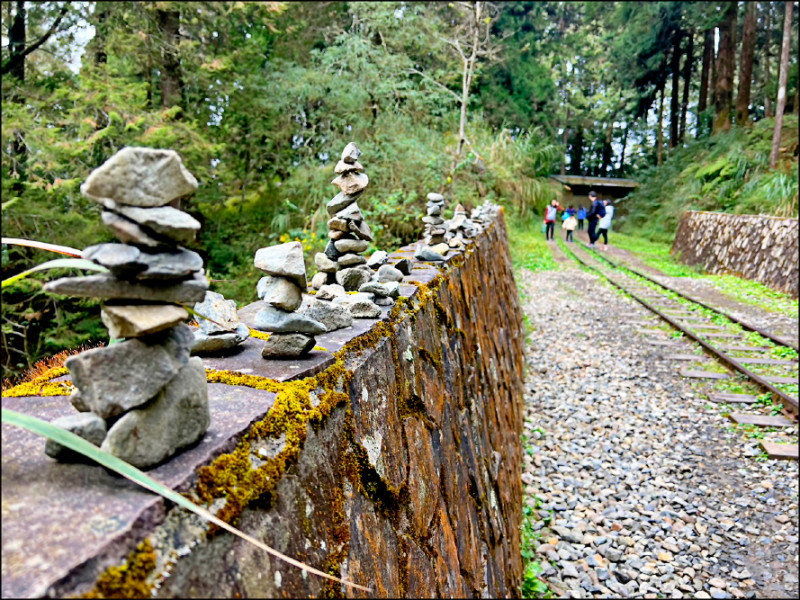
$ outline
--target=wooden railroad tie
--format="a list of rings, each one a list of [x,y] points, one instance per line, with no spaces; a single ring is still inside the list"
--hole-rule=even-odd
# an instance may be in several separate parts
[[[724,379],[729,379],[730,375],[727,373],[715,372],[682,368],[679,372],[681,376],[692,378],[698,378],[715,379],[719,380]]]
[[[760,445],[770,458],[790,460],[798,460],[798,444],[775,443],[762,440]]]
[[[727,418],[738,424],[747,424],[762,427],[787,427],[796,426],[796,424],[780,415],[773,416],[769,416],[757,414],[737,413],[729,413]]]
[[[707,361],[709,358],[703,355],[685,354],[671,354],[663,357],[666,359],[672,360],[689,361]]]
[[[709,393],[708,398],[711,401],[717,403],[730,403],[751,404],[756,402],[757,398],[755,395],[727,393]]]

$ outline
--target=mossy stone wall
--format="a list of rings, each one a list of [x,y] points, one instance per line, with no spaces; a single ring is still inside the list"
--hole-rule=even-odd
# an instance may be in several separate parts
[[[776,290],[798,297],[798,219],[755,215],[738,215],[723,213],[689,211],[683,213],[676,233],[671,252],[686,264],[700,265],[708,272],[715,274],[731,274],[760,282]]]

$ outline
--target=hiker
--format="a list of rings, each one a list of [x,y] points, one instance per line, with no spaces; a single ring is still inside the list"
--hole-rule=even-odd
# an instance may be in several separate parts
[[[592,202],[590,209],[587,215],[589,242],[588,247],[595,248],[595,243],[598,239],[597,228],[598,220],[605,216],[605,205],[598,198],[596,192],[590,190],[589,197]]]
[[[559,210],[563,210],[558,203],[556,199],[553,199],[550,205],[545,208],[545,216],[544,220],[546,227],[545,234],[546,232],[546,240],[551,241],[553,240],[555,222],[557,218],[557,213]]]
[[[598,232],[596,239],[602,236],[604,241],[602,248],[603,252],[607,250],[608,238],[608,231],[611,226],[612,219],[614,212],[614,208],[612,200],[604,200],[605,210],[605,214],[598,222]]]
[[[586,219],[586,211],[585,207],[581,204],[578,208],[577,213],[578,229],[583,230],[584,223],[584,219]]]
[[[566,235],[565,241],[574,243],[573,234],[578,222],[573,210],[573,214],[569,215],[563,224],[563,228],[566,232],[565,237]]]

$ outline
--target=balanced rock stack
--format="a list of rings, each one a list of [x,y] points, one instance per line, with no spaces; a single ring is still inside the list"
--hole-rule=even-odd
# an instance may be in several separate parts
[[[418,247],[415,253],[415,259],[426,261],[441,261],[445,260],[445,254],[450,250],[445,240],[447,231],[444,218],[441,216],[444,206],[444,198],[441,194],[435,193],[429,193],[427,196],[427,216],[422,219],[425,224],[425,237],[423,247]]]
[[[455,208],[453,218],[446,223],[447,234],[446,236],[448,247],[461,250],[465,248],[468,239],[475,237],[477,231],[473,222],[467,215],[466,209],[459,203]]]
[[[115,343],[70,357],[65,364],[77,390],[69,397],[73,406],[83,414],[65,417],[54,422],[137,467],[146,468],[161,462],[179,449],[200,440],[210,423],[205,372],[201,358],[189,358],[194,336],[185,323],[189,313],[176,303],[202,301],[208,287],[201,256],[178,245],[192,240],[200,226],[192,216],[168,205],[198,188],[196,179],[185,169],[178,154],[170,150],[125,147],[89,175],[80,190],[85,196],[103,205],[102,219],[123,243],[105,243],[84,249],[83,256],[108,270],[100,275],[62,278],[45,284],[45,292],[106,299],[100,315]],[[81,459],[61,445],[48,440],[45,453],[62,461]]]
[[[331,182],[340,189],[340,193],[328,202],[326,207],[330,218],[327,224],[330,238],[324,251],[315,255],[315,263],[320,272],[312,279],[312,288],[319,290],[323,285],[337,283],[343,286],[346,291],[355,291],[372,277],[372,269],[364,263],[368,262],[362,255],[374,238],[372,232],[365,221],[356,201],[368,184],[369,180],[358,160],[361,153],[356,144],[351,142],[344,148],[340,160],[335,167],[336,178]]]
[[[295,311],[302,305],[302,294],[307,288],[306,271],[301,243],[295,241],[260,249],[256,252],[254,261],[255,267],[268,274],[258,282],[257,290],[259,298],[267,305],[255,315],[253,325],[256,330],[271,332],[262,350],[262,357],[267,358],[294,358],[307,354],[317,344],[314,335],[327,332],[326,326],[318,321]]]
[[[207,291],[203,301],[195,304],[194,311],[205,318],[198,318],[199,326],[194,332],[194,342],[191,350],[191,354],[214,354],[234,348],[243,344],[250,335],[249,327],[239,321],[235,300],[226,300],[223,295],[212,291]]]

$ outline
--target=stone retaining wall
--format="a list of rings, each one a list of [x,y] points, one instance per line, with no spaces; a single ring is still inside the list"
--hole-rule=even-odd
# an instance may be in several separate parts
[[[671,252],[688,265],[702,265],[707,272],[718,274],[731,274],[758,281],[776,290],[798,297],[798,219],[774,217],[759,215],[738,215],[722,213],[688,211],[682,215],[675,237]]]
[[[400,290],[409,300],[384,313],[379,321],[360,319],[349,335],[344,329],[317,337],[320,347],[308,360],[283,363],[283,370],[300,369],[293,374],[277,377],[274,362],[260,359],[259,341],[251,338],[238,358],[207,360],[212,425],[202,442],[149,474],[212,507],[219,515],[277,550],[330,573],[373,589],[367,594],[300,571],[174,507],[91,465],[57,464],[42,454],[43,439],[3,424],[3,597],[89,596],[158,597],[416,597],[519,596],[522,573],[520,550],[521,503],[521,445],[524,330],[502,213],[465,253],[451,253],[445,266],[417,263]],[[51,420],[70,409],[66,396],[3,397],[3,406]],[[392,261],[412,256],[413,248],[392,253]],[[253,313],[252,305],[239,311],[245,324]],[[272,379],[259,377],[262,368]]]

